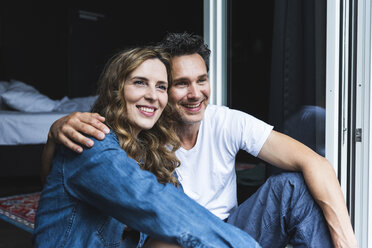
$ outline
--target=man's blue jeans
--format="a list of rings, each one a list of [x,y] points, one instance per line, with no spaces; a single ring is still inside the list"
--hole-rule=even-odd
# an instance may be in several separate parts
[[[323,214],[320,208],[313,199],[308,190],[301,173],[289,172],[286,172],[270,176],[265,183],[249,198],[236,209],[231,214],[227,222],[236,226],[250,234],[262,247],[284,247],[288,244],[298,247],[333,247],[328,227]]]

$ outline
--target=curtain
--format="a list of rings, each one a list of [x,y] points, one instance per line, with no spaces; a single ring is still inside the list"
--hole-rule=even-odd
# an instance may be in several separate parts
[[[275,130],[294,136],[293,132],[294,128],[299,128],[293,120],[297,114],[300,122],[297,125],[306,124],[306,128],[312,126],[307,132],[316,132],[315,126],[322,126],[325,121],[323,116],[326,112],[318,110],[324,110],[325,102],[325,25],[326,1],[316,0],[276,0],[274,7],[274,16],[272,50],[271,79],[270,84],[269,123],[273,125]],[[313,111],[316,116],[310,119],[305,123],[303,118],[304,106],[314,106],[305,110]],[[316,150],[316,144],[311,144],[297,133],[295,138],[308,145],[313,146]],[[318,118],[319,113],[322,118]],[[307,130],[303,130],[304,135]]]

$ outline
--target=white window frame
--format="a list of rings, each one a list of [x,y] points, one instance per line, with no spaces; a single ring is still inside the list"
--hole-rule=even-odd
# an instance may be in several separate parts
[[[339,39],[340,35],[340,5],[339,1],[329,0],[327,2],[327,16],[326,39],[326,134],[325,141],[326,157],[333,166],[338,175],[338,136],[339,128],[338,124],[339,114],[339,62],[340,56],[339,52],[340,46],[339,47],[340,41]]]
[[[362,129],[361,142],[356,142],[356,172],[355,178],[356,182],[355,193],[355,232],[359,243],[359,247],[368,247],[372,246],[372,171],[370,168],[372,163],[371,157],[372,151],[371,140],[372,142],[372,103],[371,99],[372,93],[371,80],[372,64],[371,60],[372,56],[372,27],[371,22],[372,6],[370,0],[357,0],[357,33],[356,80],[357,84],[356,91],[356,128]]]
[[[204,0],[204,39],[211,50],[210,62],[209,65],[209,77],[211,89],[210,103],[218,105],[227,105],[227,39],[226,35],[227,11],[227,0]]]
[[[326,157],[333,165],[337,174],[341,174],[340,181],[345,198],[347,189],[355,201],[351,201],[349,207],[354,214],[354,229],[360,247],[369,247],[372,243],[372,197],[372,170],[370,170],[372,149],[371,143],[372,139],[372,105],[371,98],[372,94],[371,79],[372,65],[371,61],[372,55],[371,43],[372,37],[371,17],[372,11],[371,0],[327,0],[327,25],[326,60]],[[349,73],[355,73],[348,71],[350,63],[356,63],[355,72],[356,80],[355,127],[349,127],[346,120],[352,115],[347,110],[348,102],[348,79]],[[347,158],[348,146],[355,146],[355,176],[347,168],[349,162]],[[348,26],[355,21],[350,22],[350,13],[356,13],[356,44],[348,44],[350,33],[354,27]],[[348,144],[348,133],[354,134],[356,132],[350,132],[349,128],[362,129],[361,140],[352,144]],[[357,12],[349,11],[349,6],[357,6]],[[351,59],[347,56],[355,56],[351,50],[356,45],[356,56]],[[355,188],[348,184],[348,177],[356,182],[351,181]],[[341,121],[342,133],[338,128]],[[343,99],[340,104],[340,95]],[[339,140],[339,133],[342,137]]]

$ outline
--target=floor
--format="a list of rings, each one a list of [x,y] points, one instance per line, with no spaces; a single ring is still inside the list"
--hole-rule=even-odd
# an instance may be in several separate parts
[[[31,239],[31,234],[11,224],[0,219],[0,248],[32,248]],[[38,178],[0,178],[0,197],[36,192],[41,190],[41,186],[40,182]]]

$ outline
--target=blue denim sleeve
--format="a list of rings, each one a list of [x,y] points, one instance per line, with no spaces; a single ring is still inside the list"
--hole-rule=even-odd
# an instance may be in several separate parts
[[[190,198],[172,184],[160,184],[152,173],[141,169],[133,159],[129,158],[125,151],[121,148],[115,135],[111,133],[102,141],[95,140],[95,145],[89,149],[85,149],[82,154],[77,154],[64,148],[59,159],[63,160],[64,185],[67,192],[74,197],[95,207],[107,215],[115,218],[136,230],[165,241],[175,243],[185,247],[259,247],[255,240],[238,228],[224,222]]]

